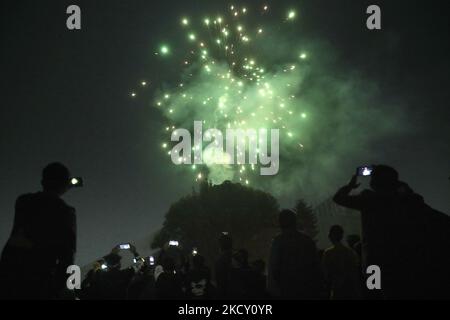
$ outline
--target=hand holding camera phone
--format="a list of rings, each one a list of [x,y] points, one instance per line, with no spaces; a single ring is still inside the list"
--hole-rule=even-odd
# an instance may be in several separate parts
[[[175,240],[171,240],[170,242],[169,240],[169,246],[174,246],[178,247],[179,246],[179,242]]]
[[[373,171],[373,167],[371,166],[362,166],[357,168],[357,176],[362,176],[366,177],[367,176],[371,176]]]

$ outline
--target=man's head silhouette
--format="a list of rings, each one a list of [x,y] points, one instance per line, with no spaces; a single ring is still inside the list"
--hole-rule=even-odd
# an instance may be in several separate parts
[[[115,253],[111,253],[103,257],[104,260],[109,270],[114,269],[119,270],[121,267],[121,261],[122,257],[119,255]]]
[[[53,193],[59,196],[63,194],[69,189],[70,183],[70,173],[68,169],[63,164],[55,162],[48,165],[43,169],[42,174],[42,178],[41,183],[45,192]]]
[[[329,235],[328,236],[331,242],[334,244],[341,242],[343,238],[344,232],[343,228],[339,225],[334,225],[330,228],[329,233]]]
[[[283,230],[296,229],[297,225],[297,220],[296,213],[293,211],[289,209],[283,209],[279,214],[279,224],[281,229]]]
[[[397,171],[393,168],[389,166],[383,165],[373,165],[373,171],[371,177],[370,185],[373,190],[377,192],[389,192],[393,191],[397,188],[399,181],[399,176]]]

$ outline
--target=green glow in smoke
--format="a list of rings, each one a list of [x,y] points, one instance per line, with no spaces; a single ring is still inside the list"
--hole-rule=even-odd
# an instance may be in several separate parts
[[[321,179],[335,179],[340,172],[335,169],[371,140],[393,130],[389,124],[395,122],[395,115],[390,112],[389,118],[375,107],[371,108],[373,87],[366,81],[355,79],[347,79],[335,70],[333,65],[325,63],[326,58],[335,56],[331,49],[316,48],[307,42],[294,42],[284,35],[292,29],[292,23],[286,23],[286,18],[294,23],[298,13],[294,10],[287,11],[287,15],[279,17],[279,25],[267,24],[264,17],[270,13],[269,7],[265,6],[263,15],[257,10],[247,7],[244,15],[242,7],[233,6],[228,12],[223,12],[220,17],[200,16],[176,22],[185,36],[185,42],[178,44],[180,56],[171,55],[175,66],[184,65],[179,81],[173,84],[172,89],[161,91],[155,100],[156,107],[161,110],[167,120],[163,144],[164,153],[171,149],[170,133],[176,128],[192,129],[193,121],[203,120],[203,129],[216,128],[224,132],[228,129],[280,129],[280,174],[269,178],[259,176],[258,165],[216,165],[214,161],[227,155],[203,154],[206,165],[189,166],[194,180],[206,179],[204,172],[205,166],[209,169],[208,178],[214,183],[232,180],[258,187],[264,187],[279,195],[300,187],[314,194],[313,186],[327,193],[334,182],[327,183],[315,179],[314,172],[320,172]],[[386,122],[371,127],[374,119],[383,116]],[[159,49],[162,56],[170,53],[169,48],[165,45]]]
[[[168,46],[164,45],[162,47],[161,45],[160,52],[162,55],[167,55],[169,53],[169,49]]]

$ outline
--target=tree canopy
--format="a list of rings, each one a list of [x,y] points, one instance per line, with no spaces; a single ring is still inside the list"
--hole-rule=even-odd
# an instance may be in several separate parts
[[[202,183],[198,192],[194,192],[172,204],[166,215],[162,228],[152,242],[152,248],[161,248],[170,240],[178,240],[187,251],[196,246],[199,253],[206,257],[210,261],[216,258],[219,252],[218,239],[222,232],[227,232],[233,237],[233,245],[235,249],[245,248],[251,253],[250,258],[267,258],[271,240],[277,231],[277,222],[279,207],[277,200],[268,193],[235,183],[227,181],[219,185],[212,185],[206,182]]]
[[[318,240],[316,238],[319,232],[317,218],[314,212],[312,207],[306,204],[306,202],[302,200],[298,200],[295,207],[295,211],[297,212],[297,217],[298,225],[299,229],[314,240]]]

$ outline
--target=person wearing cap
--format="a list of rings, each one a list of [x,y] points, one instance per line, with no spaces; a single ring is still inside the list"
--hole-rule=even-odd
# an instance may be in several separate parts
[[[76,220],[75,209],[65,203],[61,196],[70,189],[70,172],[62,163],[51,163],[43,169],[41,182],[43,190],[39,192],[20,195],[16,201],[14,222],[11,234],[8,241],[3,250],[0,263],[0,280],[2,284],[0,291],[1,298],[8,299],[55,299],[65,289],[67,277],[66,270],[68,266],[73,264],[76,250]]]

